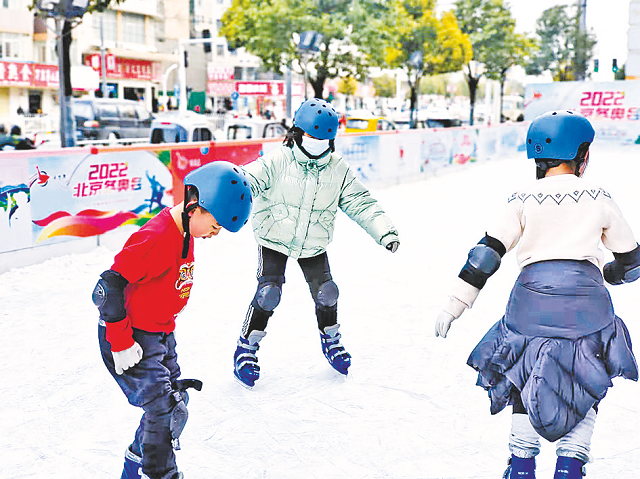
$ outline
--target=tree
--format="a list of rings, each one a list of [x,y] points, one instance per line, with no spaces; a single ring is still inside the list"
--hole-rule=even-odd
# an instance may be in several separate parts
[[[342,94],[346,95],[347,101],[345,105],[348,101],[348,98],[356,93],[358,84],[357,80],[351,76],[346,76],[348,77],[343,77],[339,79],[337,91]]]
[[[266,70],[282,73],[286,65],[303,75],[303,67],[308,61],[312,66],[309,79],[316,97],[322,98],[325,80],[345,76],[363,79],[371,62],[369,55],[358,48],[364,44],[375,44],[380,35],[382,21],[386,8],[383,3],[375,0],[364,0],[352,3],[345,0],[234,0],[232,6],[223,14],[220,32],[227,40],[232,48],[244,47],[248,52],[260,58]],[[318,51],[305,58],[293,40],[294,35],[309,31],[319,32],[322,36]]]
[[[527,62],[531,55],[535,50],[535,41],[527,36],[514,32],[515,21],[511,28],[509,28],[501,38],[498,47],[490,49],[485,60],[485,77],[500,82],[500,102],[499,117],[502,121],[502,102],[504,94],[504,89],[508,71],[512,66],[521,65]]]
[[[396,93],[396,79],[388,74],[385,74],[378,77],[372,79],[375,90],[375,96],[385,98],[391,98],[395,97]]]
[[[539,51],[533,56],[526,69],[528,74],[539,74],[547,70],[551,71],[554,81],[570,81],[584,79],[587,73],[588,66],[593,56],[593,48],[596,43],[595,34],[584,31],[580,28],[579,21],[581,14],[581,6],[577,7],[572,17],[570,7],[565,5],[546,9],[537,21],[536,33],[539,37]]]
[[[412,127],[416,127],[416,114],[418,99],[418,87],[423,76],[459,71],[472,57],[472,48],[468,35],[462,33],[452,12],[443,12],[441,19],[436,16],[434,0],[394,0],[392,4],[394,14],[388,17],[385,41],[384,60],[385,64],[392,68],[406,68],[410,90],[411,122]]]
[[[455,4],[455,15],[458,21],[461,31],[469,36],[473,49],[473,57],[466,63],[464,73],[469,88],[470,108],[470,124],[473,125],[475,104],[478,84],[485,71],[485,64],[489,58],[499,58],[499,50],[504,47],[505,37],[514,27],[515,22],[512,17],[510,12],[504,5],[502,0],[457,0]]]
[[[100,12],[104,11],[112,4],[119,4],[125,0],[89,0],[86,9],[81,9],[73,5],[71,0],[61,0],[54,4],[53,9],[43,9],[40,0],[33,0],[28,9],[42,15],[54,17],[61,25],[58,29],[59,41],[62,49],[58,49],[58,53],[62,52],[59,60],[62,91],[62,97],[59,104],[67,111],[60,111],[61,119],[61,147],[70,147],[75,146],[74,128],[68,123],[74,121],[69,109],[70,102],[73,92],[71,78],[70,52],[72,40],[72,30],[79,22],[85,13]]]

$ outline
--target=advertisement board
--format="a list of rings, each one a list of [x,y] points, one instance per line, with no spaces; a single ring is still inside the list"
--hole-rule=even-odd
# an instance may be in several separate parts
[[[556,82],[540,84],[530,84],[525,87],[524,114],[526,121],[531,121],[537,116],[548,111],[558,109],[566,109],[579,112],[590,120],[635,121],[640,119],[640,81],[613,81],[611,82]]]
[[[73,148],[71,154],[63,150],[47,155],[22,156],[15,160],[5,156],[0,157],[0,253],[25,248],[64,241],[71,237],[88,237],[103,234],[126,224],[142,225],[166,206],[172,206],[173,198],[168,195],[172,187],[171,175],[167,165],[163,164],[153,152],[123,151],[93,154],[90,149]]]

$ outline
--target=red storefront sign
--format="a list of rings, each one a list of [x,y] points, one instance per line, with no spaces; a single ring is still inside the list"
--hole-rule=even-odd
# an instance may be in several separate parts
[[[129,59],[117,57],[111,54],[105,55],[106,71],[107,78],[112,79],[128,79],[148,81],[161,81],[161,67],[159,63],[146,60]],[[85,65],[90,67],[101,74],[101,54],[97,53],[90,55],[85,55],[84,60]]]
[[[215,66],[208,63],[207,70],[207,78],[208,82],[223,81],[234,80],[234,67],[230,66]]]
[[[236,92],[241,95],[270,96],[284,96],[286,89],[285,82],[279,81],[240,81],[236,83]]]
[[[229,97],[235,90],[235,84],[232,82],[207,82],[207,91],[208,95],[215,96],[222,96]]]
[[[59,88],[59,80],[58,67],[54,65],[39,64],[19,62],[0,61],[0,86],[34,87],[37,88]]]

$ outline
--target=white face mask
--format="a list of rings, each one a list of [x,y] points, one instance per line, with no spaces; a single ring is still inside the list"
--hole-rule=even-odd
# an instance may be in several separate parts
[[[301,144],[302,148],[312,156],[317,157],[321,156],[329,150],[329,140],[324,140],[312,138],[307,136],[303,136]]]

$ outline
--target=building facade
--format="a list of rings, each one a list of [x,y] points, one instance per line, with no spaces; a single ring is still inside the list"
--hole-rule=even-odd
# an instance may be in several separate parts
[[[179,86],[178,75],[178,48],[181,41],[185,43],[188,54],[187,88],[190,92],[202,92],[205,110],[215,111],[232,105],[232,96],[238,81],[255,80],[260,64],[260,60],[240,49],[230,53],[225,39],[218,37],[222,15],[231,4],[231,0],[128,0],[99,13],[85,14],[72,31],[73,40],[70,48],[71,78],[74,97],[89,95],[131,99],[140,101],[151,111],[177,106]],[[60,25],[55,18],[44,18],[29,10],[31,0],[0,0],[0,124],[7,129],[16,124],[22,127],[26,135],[40,130],[57,131],[59,122],[59,80],[57,48]],[[202,38],[206,30],[211,38],[211,50],[206,52],[203,43],[189,43],[189,39]]]

